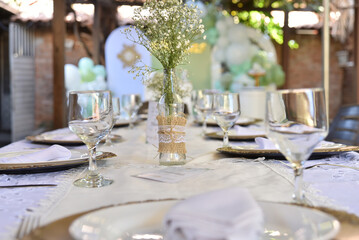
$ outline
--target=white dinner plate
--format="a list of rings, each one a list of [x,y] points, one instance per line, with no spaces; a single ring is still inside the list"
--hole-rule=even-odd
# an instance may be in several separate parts
[[[36,173],[54,171],[63,170],[78,166],[88,162],[88,155],[78,151],[71,150],[71,158],[67,160],[56,160],[40,162],[8,163],[0,163],[0,173],[20,173],[24,174],[29,173]],[[0,153],[0,157],[13,157],[27,154],[32,153],[36,151],[40,151],[41,149],[31,150],[15,152]],[[97,160],[106,158],[110,158],[116,156],[115,154],[108,152],[98,152],[97,156]]]
[[[96,239],[116,240],[153,239],[162,240],[162,220],[167,212],[177,201],[160,201],[125,205],[107,208],[87,214],[75,220],[70,226],[69,231],[72,237],[76,239],[85,239],[89,240]],[[291,205],[278,203],[264,202],[259,202],[264,214],[265,220],[262,239],[284,240],[285,239],[300,239],[323,240],[330,239],[336,236],[339,230],[340,226],[339,222],[333,217],[325,213],[312,209]]]

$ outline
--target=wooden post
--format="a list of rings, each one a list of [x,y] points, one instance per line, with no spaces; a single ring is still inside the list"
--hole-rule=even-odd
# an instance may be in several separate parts
[[[101,39],[100,39],[102,34],[101,29],[101,22],[100,24],[101,18],[101,5],[99,0],[94,0],[94,9],[95,7],[94,14],[94,20],[92,32],[93,44],[93,59],[95,64],[100,64],[100,56],[101,58],[100,49]]]
[[[289,13],[286,9],[284,12],[284,17],[283,36],[282,55],[281,61],[283,70],[285,74],[285,81],[284,88],[287,88],[289,84],[288,85],[289,75],[289,48],[288,43],[290,36],[290,30],[288,24]]]
[[[355,12],[354,31],[354,52],[355,72],[355,79],[356,79],[355,83],[356,87],[356,92],[355,101],[358,105],[359,103],[359,5],[358,0],[355,0]]]
[[[326,107],[326,111],[328,116],[327,120],[329,125],[330,108],[329,110],[330,90],[329,74],[330,52],[330,40],[329,23],[330,5],[330,1],[328,0],[323,0],[324,14],[324,21],[322,31],[322,83],[325,93]]]
[[[55,0],[53,4],[54,10],[52,25],[53,33],[53,112],[53,126],[55,129],[65,127],[67,123],[66,118],[65,110],[66,106],[65,99],[64,71],[65,57],[65,50],[64,46],[66,30],[65,20],[66,0]]]

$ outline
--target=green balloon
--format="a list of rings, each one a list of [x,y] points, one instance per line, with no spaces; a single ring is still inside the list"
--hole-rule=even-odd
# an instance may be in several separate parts
[[[243,64],[237,65],[233,65],[229,66],[229,68],[231,72],[234,76],[236,76],[240,75],[245,74],[250,70],[251,66],[252,65],[250,60],[247,60],[242,63]]]
[[[80,69],[81,81],[84,82],[91,82],[95,80],[96,79],[96,75],[92,70],[84,71]]]
[[[211,28],[206,31],[205,30],[206,40],[207,42],[212,45],[215,45],[219,36],[219,34],[216,28]]]

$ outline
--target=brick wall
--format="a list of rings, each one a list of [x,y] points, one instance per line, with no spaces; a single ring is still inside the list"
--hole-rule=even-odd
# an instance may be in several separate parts
[[[36,91],[35,93],[36,97],[35,104],[35,128],[45,128],[49,129],[52,127],[53,105],[52,99],[53,93],[53,60],[52,56],[53,52],[52,41],[52,35],[51,28],[37,28],[35,35],[36,39],[35,44],[36,49],[35,56],[35,67],[36,71],[35,76]],[[70,49],[66,49],[65,63],[77,65],[79,60],[83,57],[87,56],[85,51],[81,44],[77,41],[75,41],[75,37],[73,34],[69,34],[65,37],[74,41],[74,46]],[[92,47],[89,37],[83,36],[90,50]]]
[[[48,128],[52,126],[53,106],[52,100],[53,92],[53,79],[52,50],[53,52],[52,43],[52,39],[51,30],[42,29],[35,32],[36,39],[35,44],[36,51],[35,52],[35,82],[36,86],[35,95],[36,96],[35,103],[35,128],[44,127]]]
[[[294,50],[290,50],[289,58],[289,69],[286,86],[288,88],[305,88],[322,87],[322,52],[321,35],[292,35],[291,38],[298,42],[299,48]],[[336,52],[345,48],[339,43],[332,39],[331,38],[330,49],[330,85],[329,100],[330,118],[332,119],[337,112],[342,102],[342,89],[343,69],[338,66],[338,61],[336,56]]]

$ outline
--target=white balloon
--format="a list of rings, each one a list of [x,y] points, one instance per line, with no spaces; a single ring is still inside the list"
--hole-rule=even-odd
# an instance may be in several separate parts
[[[225,20],[224,20],[227,26],[225,27],[229,28],[233,26],[234,24],[235,26],[234,21],[232,17],[226,17]]]
[[[226,48],[228,45],[229,44],[228,39],[227,37],[222,36],[218,38],[216,45],[217,46],[222,49]]]
[[[262,33],[258,30],[254,28],[248,27],[246,25],[247,33],[248,37],[252,40],[255,41],[260,38],[262,37]]]
[[[215,60],[219,62],[224,62],[226,60],[226,56],[225,49],[222,50],[221,48],[217,48],[213,50],[213,55]]]
[[[216,23],[216,28],[218,31],[220,36],[221,35],[226,35],[227,33],[227,24],[225,20],[225,18],[223,18],[219,20]]]
[[[249,48],[249,58],[252,58],[253,57],[260,52],[260,48],[257,46],[253,44],[251,44]]]
[[[228,35],[228,40],[233,43],[242,42],[249,42],[249,39],[247,34],[247,30],[245,26],[241,24],[233,24],[230,28],[229,26]]]
[[[226,50],[225,56],[227,65],[229,66],[234,65],[239,65],[245,61],[246,60],[250,60],[249,56],[248,58],[249,52],[249,46],[246,44],[231,43]]]
[[[79,70],[75,65],[71,64],[65,64],[64,70],[65,76],[65,86],[68,91],[75,90],[80,90],[81,80],[81,78]]]
[[[107,88],[107,84],[104,77],[99,77],[101,76],[97,77],[95,81],[97,85],[98,90],[106,90]]]
[[[235,77],[234,80],[235,82],[240,83],[244,86],[253,86],[255,85],[255,81],[250,77],[246,74],[242,74],[240,75]]]

